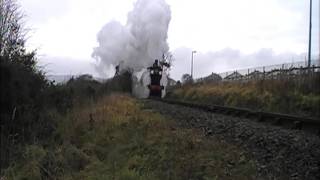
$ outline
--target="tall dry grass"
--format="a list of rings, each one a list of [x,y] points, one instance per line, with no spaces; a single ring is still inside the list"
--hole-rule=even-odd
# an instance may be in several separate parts
[[[168,97],[169,98],[177,99],[187,101],[200,102],[200,103],[221,105],[241,107],[250,108],[250,109],[267,111],[284,113],[295,114],[306,116],[320,117],[320,75],[298,81],[291,79],[263,80],[252,81],[244,83],[242,82],[226,82],[202,84],[196,84],[183,86],[174,90]]]
[[[213,138],[205,138],[198,130],[181,128],[177,126],[174,120],[165,118],[159,114],[149,109],[145,109],[140,102],[126,95],[117,94],[105,97],[94,103],[79,107],[75,107],[65,116],[60,118],[58,127],[52,140],[52,144],[48,147],[35,144],[27,147],[22,159],[9,167],[4,175],[9,179],[18,179],[22,178],[33,179],[223,179],[227,178],[234,179],[255,179],[256,171],[253,161],[239,148]]]

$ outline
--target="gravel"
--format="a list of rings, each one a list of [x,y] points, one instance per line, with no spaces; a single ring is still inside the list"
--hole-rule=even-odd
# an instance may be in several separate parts
[[[303,131],[287,129],[269,124],[259,122],[249,119],[229,116],[207,112],[197,109],[185,107],[177,105],[167,104],[158,101],[144,100],[145,107],[154,109],[163,115],[176,120],[179,126],[190,128],[201,128],[205,136],[215,136],[230,143],[235,144],[245,149],[250,157],[256,160],[256,165],[260,175],[269,179],[316,179],[320,179],[320,137]]]

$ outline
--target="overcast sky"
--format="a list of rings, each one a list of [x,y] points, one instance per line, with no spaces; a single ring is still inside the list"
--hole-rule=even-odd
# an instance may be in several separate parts
[[[183,0],[166,0],[171,8],[171,21],[169,26],[168,39],[170,50],[174,54],[175,60],[171,72],[172,78],[179,79],[183,74],[190,72],[191,51],[196,49],[195,60],[195,77],[205,76],[213,72],[222,72],[227,70],[296,61],[304,61],[308,46],[308,32],[309,0]],[[134,0],[119,0],[115,1],[105,0],[19,0],[21,6],[26,15],[26,26],[32,28],[28,44],[28,48],[32,49],[36,48],[42,65],[45,65],[49,74],[69,74],[90,73],[96,75],[93,65],[95,61],[91,56],[93,49],[97,44],[96,35],[106,23],[114,19],[125,25],[127,14],[133,7]],[[312,52],[314,58],[319,58],[319,0],[313,0],[313,31]]]

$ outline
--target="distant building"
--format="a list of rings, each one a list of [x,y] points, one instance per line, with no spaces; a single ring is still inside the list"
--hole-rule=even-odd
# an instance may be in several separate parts
[[[281,70],[279,69],[273,69],[275,70],[270,70],[272,71],[268,72],[266,77],[269,79],[273,79],[277,77],[281,74]]]
[[[211,72],[213,73],[208,76],[203,78],[202,77],[200,81],[205,82],[220,82],[222,79],[222,77],[218,74]]]
[[[171,86],[175,86],[176,85],[176,81],[173,79],[169,77],[168,78],[168,84],[166,85]]]
[[[264,77],[264,73],[256,70],[252,72],[247,75],[248,78],[251,79],[262,79]]]
[[[232,73],[231,74],[226,76],[224,79],[225,80],[238,80],[242,79],[243,75],[242,75],[236,71]]]

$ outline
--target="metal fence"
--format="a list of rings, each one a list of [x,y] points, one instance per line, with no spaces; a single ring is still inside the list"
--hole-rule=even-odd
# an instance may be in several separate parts
[[[313,60],[315,61],[311,61],[311,65],[309,69],[308,65],[304,61],[298,62],[280,64],[268,66],[264,66],[245,69],[235,70],[217,74],[213,73],[209,76],[197,79],[196,82],[211,81],[244,81],[264,79],[277,79],[287,77],[292,77],[299,76],[307,74],[320,72],[320,60]]]

